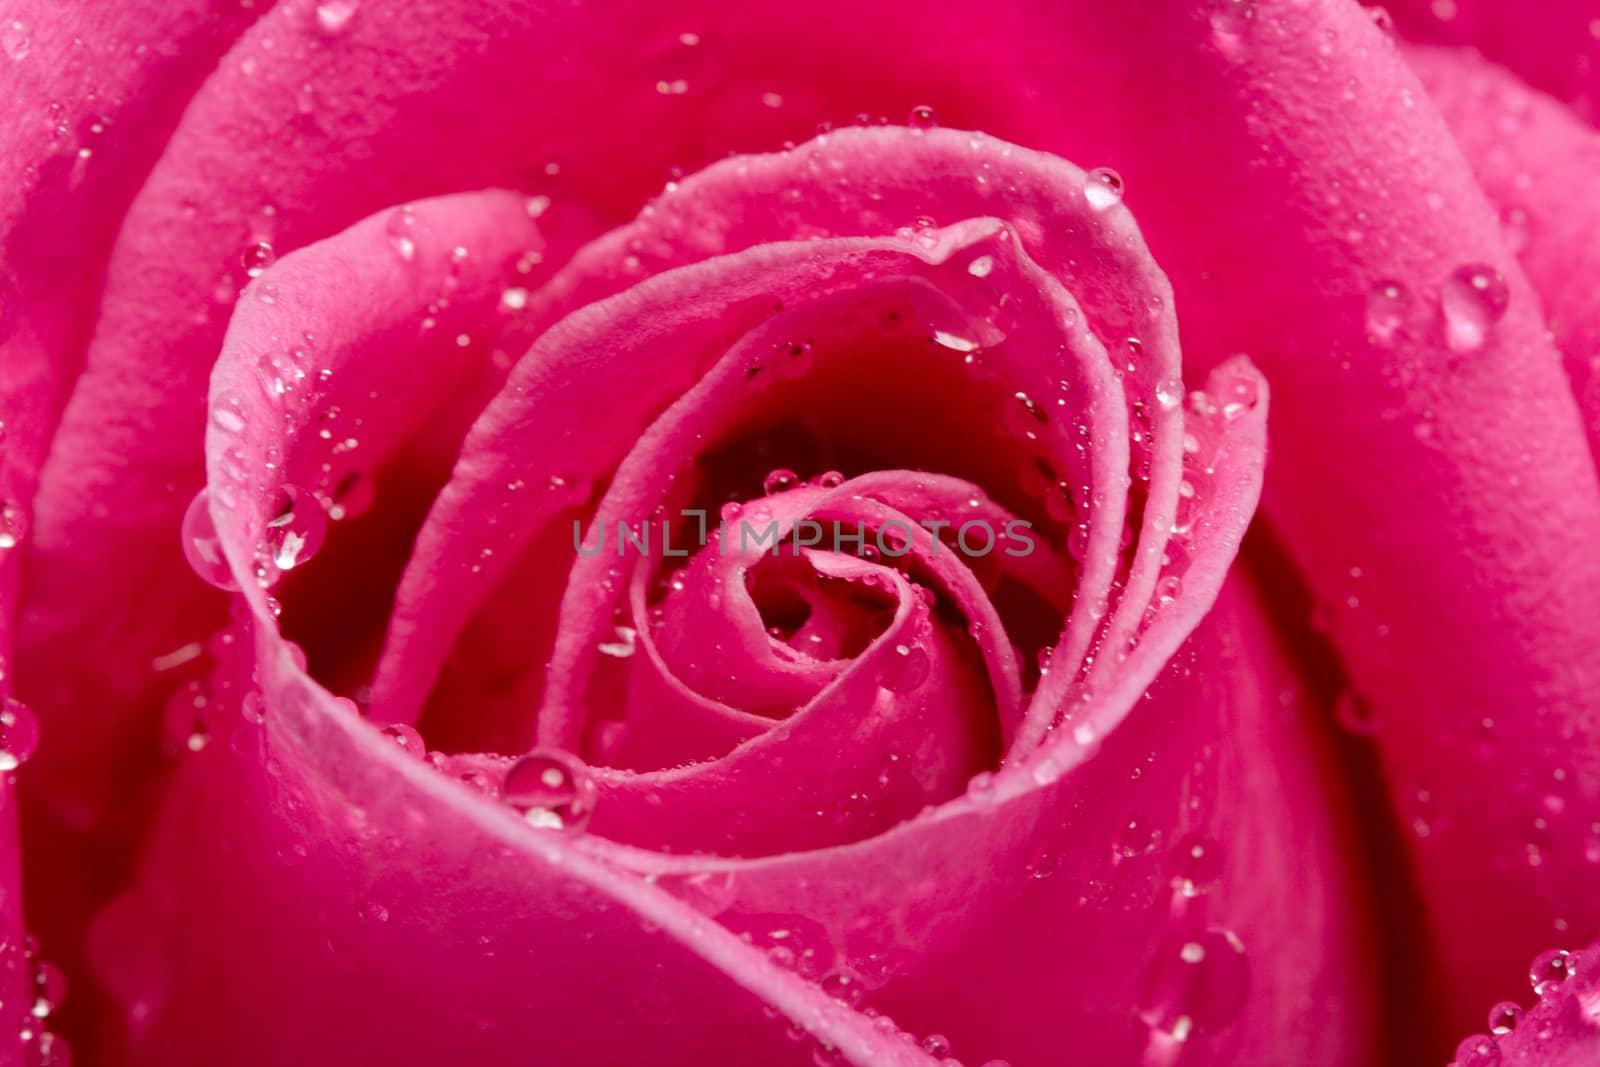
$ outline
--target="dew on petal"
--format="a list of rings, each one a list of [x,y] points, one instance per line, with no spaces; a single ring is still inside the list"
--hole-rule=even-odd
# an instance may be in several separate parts
[[[42,1019],[51,1015],[66,1000],[67,990],[67,980],[60,968],[46,961],[39,961],[36,966],[34,974],[34,986],[35,998],[30,1013],[36,1018]]]
[[[778,468],[768,472],[763,481],[763,491],[768,495],[773,495],[793,488],[799,484],[800,480],[797,474],[792,470],[785,468]]]
[[[892,692],[905,693],[916,689],[926,681],[930,672],[930,660],[926,651],[917,645],[897,644],[891,649],[884,662],[877,679],[879,685]]]
[[[37,716],[27,705],[18,700],[7,697],[0,704],[0,772],[8,773],[15,770],[28,760],[36,751],[40,737],[40,729]]]
[[[597,650],[602,654],[616,658],[623,659],[633,656],[635,652],[637,632],[634,628],[619,625],[614,627],[615,636],[613,640],[598,643]]]
[[[1570,978],[1575,967],[1575,962],[1571,954],[1565,950],[1556,949],[1546,951],[1536,956],[1530,965],[1529,972],[1530,985],[1534,993],[1542,998],[1556,991]]]
[[[1366,334],[1370,342],[1381,347],[1389,347],[1396,343],[1403,328],[1409,305],[1409,294],[1402,282],[1386,279],[1374,284],[1367,294],[1364,313]]]
[[[503,787],[506,802],[521,813],[528,824],[542,828],[579,832],[586,826],[594,810],[597,787],[587,768],[575,758],[557,750],[544,749],[531,752],[516,762],[507,773]]]
[[[12,549],[23,539],[23,523],[20,509],[9,501],[0,500],[0,551]]]
[[[203,488],[189,504],[180,527],[181,546],[186,560],[199,578],[214,587],[226,591],[235,591],[239,588],[223,553],[220,538],[215,528],[209,509],[209,492]]]
[[[1109,168],[1099,167],[1088,172],[1085,179],[1084,194],[1089,206],[1096,211],[1104,211],[1121,202],[1124,189],[1122,179],[1116,171]]]
[[[1161,379],[1155,386],[1155,396],[1163,409],[1170,410],[1177,408],[1183,401],[1185,394],[1184,385],[1180,378],[1174,376]]]
[[[420,759],[426,757],[426,747],[419,731],[415,727],[399,722],[388,724],[382,728],[382,733],[399,748],[408,754]]]
[[[314,494],[293,486],[279,487],[272,518],[266,522],[265,547],[272,562],[279,570],[287,571],[309,560],[320,548],[326,536],[327,514]]]
[[[908,125],[914,129],[928,129],[937,126],[937,122],[934,110],[931,106],[919,105],[911,109],[908,120]]]
[[[1489,1012],[1487,1022],[1490,1033],[1496,1035],[1502,1035],[1515,1029],[1522,1019],[1524,1009],[1514,1001],[1502,1001],[1494,1006]]]
[[[1139,1014],[1146,1024],[1180,1042],[1197,1033],[1227,1025],[1243,1006],[1249,987],[1249,963],[1244,946],[1232,931],[1213,927],[1197,931],[1176,931],[1167,937],[1147,965],[1141,985]]]
[[[1191,833],[1181,837],[1175,845],[1172,856],[1173,884],[1180,894],[1186,897],[1195,897],[1208,892],[1219,884],[1222,871],[1222,857],[1221,848],[1214,839],[1202,833]]]
[[[413,211],[408,207],[402,207],[391,213],[385,224],[385,232],[391,248],[400,259],[408,262],[415,258],[416,246],[414,229],[415,219]]]
[[[1503,1061],[1498,1043],[1491,1035],[1471,1035],[1462,1041],[1456,1048],[1454,1061],[1455,1067],[1497,1067]]]
[[[272,245],[264,241],[258,241],[247,247],[241,256],[241,262],[245,269],[248,277],[253,279],[258,277],[268,269],[277,259]]]
[[[1447,346],[1454,352],[1469,352],[1483,347],[1493,327],[1505,314],[1509,301],[1509,289],[1501,272],[1483,264],[1469,264],[1457,268],[1445,282],[1441,296],[1441,305]]]

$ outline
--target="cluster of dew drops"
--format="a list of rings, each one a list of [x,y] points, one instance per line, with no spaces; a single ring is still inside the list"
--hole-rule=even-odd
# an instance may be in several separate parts
[[[11,972],[24,970],[33,993],[19,1034],[30,1057],[29,1062],[37,1067],[71,1067],[71,1051],[64,1039],[46,1029],[49,1019],[66,997],[66,978],[57,966],[39,957],[33,937],[24,937],[19,944],[0,946],[4,969]],[[40,740],[40,727],[36,714],[22,701],[9,697],[0,702],[0,774],[12,775],[35,754]]]
[[[1531,1024],[1532,1016],[1517,1002],[1508,1000],[1495,1004],[1488,1013],[1486,1033],[1472,1035],[1461,1041],[1456,1049],[1452,1067],[1500,1067],[1503,1061],[1501,1040],[1523,1027]],[[1578,975],[1583,961],[1580,953],[1563,949],[1554,949],[1539,953],[1529,965],[1528,978],[1531,989],[1540,1005],[1571,993],[1573,984],[1586,980]],[[1578,992],[1600,998],[1600,987]],[[1597,980],[1591,975],[1587,980],[1592,984]],[[1542,1033],[1535,1038],[1546,1036]]]

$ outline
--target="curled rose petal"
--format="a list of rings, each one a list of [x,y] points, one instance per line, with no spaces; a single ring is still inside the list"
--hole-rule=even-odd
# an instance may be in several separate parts
[[[359,412],[375,457],[434,456],[455,436],[436,433],[487,381],[468,362],[454,403],[405,387],[440,352],[429,304],[455,262],[495,264],[520,200],[488,193],[415,206],[438,234],[397,263],[385,213],[266,269],[237,311],[212,386],[205,516],[241,593],[239,624],[215,644],[205,707],[138,885],[96,920],[97,965],[122,1004],[133,1061],[204,1055],[245,1063],[384,1056],[397,1063],[453,1056],[652,1061],[665,1041],[682,1058],[927,1064],[946,1054],[1026,1063],[1059,1050],[1061,1005],[1086,1056],[1166,1062],[1190,1041],[1239,1062],[1292,1047],[1310,1062],[1365,1062],[1371,1046],[1360,905],[1337,865],[1344,817],[1312,719],[1251,592],[1221,584],[1260,487],[1267,390],[1246,360],[1226,364],[1185,397],[1170,295],[1124,209],[1097,210],[1073,166],[967,133],[887,130],[842,133],[780,156],[730,159],[584,251],[521,304],[532,345],[479,418],[425,520],[380,480],[368,516],[321,530],[316,510],[352,467],[325,416]],[[711,505],[722,528],[762,508],[791,546],[815,523],[860,524],[862,546],[810,542],[792,551],[585,556],[573,533],[621,517],[636,531],[661,506]],[[383,647],[320,638],[372,630],[326,589],[356,557],[421,522]],[[1031,521],[1041,557],[987,560],[914,521],[964,508],[990,522]],[[319,340],[304,366],[329,380],[283,404],[274,354],[309,321]],[[970,416],[962,442],[880,402],[893,388]],[[451,301],[468,338],[500,276],[490,269]],[[384,1027],[351,1026],[345,988],[384,1003]],[[840,400],[838,424],[785,429],[820,394]],[[603,1024],[617,995],[638,1006],[628,1029]],[[414,722],[453,751],[420,759]],[[1258,878],[1292,843],[1307,862]],[[184,925],[183,943],[131,934]],[[357,306],[332,294],[368,285]]]

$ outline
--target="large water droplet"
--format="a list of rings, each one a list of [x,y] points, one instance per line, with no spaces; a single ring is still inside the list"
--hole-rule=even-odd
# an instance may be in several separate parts
[[[1504,1001],[1495,1005],[1489,1012],[1487,1022],[1490,1032],[1496,1035],[1508,1033],[1515,1029],[1523,1017],[1523,1008],[1514,1001]]]
[[[265,548],[274,565],[280,570],[287,571],[309,560],[320,548],[325,538],[327,527],[327,514],[313,493],[286,484],[278,489],[272,517],[266,523]]]
[[[907,124],[914,129],[927,129],[937,126],[937,122],[933,107],[926,105],[919,105],[911,109]]]
[[[258,277],[268,269],[277,259],[272,245],[264,241],[258,241],[246,248],[241,257],[241,262],[245,269],[248,277],[253,279]]]
[[[210,513],[208,492],[202,489],[191,502],[186,511],[180,527],[180,539],[185,558],[198,577],[213,587],[226,591],[236,591],[239,587],[235,581],[223,553],[221,543]]]
[[[1220,1027],[1232,1020],[1244,1003],[1249,985],[1249,966],[1244,946],[1232,931],[1214,927],[1198,931],[1176,932],[1166,939],[1148,965],[1141,987],[1140,1014],[1146,1024],[1181,1042],[1196,1033]]]
[[[25,704],[13,698],[6,698],[0,705],[0,773],[14,771],[29,759],[37,749],[40,735],[40,727],[35,713]]]
[[[1500,272],[1483,264],[1468,264],[1456,269],[1446,281],[1442,291],[1441,303],[1447,347],[1456,352],[1472,351],[1482,347],[1495,323],[1503,317],[1509,302],[1509,288]]]
[[[1403,327],[1409,304],[1409,295],[1405,286],[1399,281],[1385,279],[1377,282],[1368,292],[1365,305],[1365,327],[1369,342],[1384,347],[1392,346],[1396,341]]]
[[[1556,991],[1569,979],[1576,965],[1569,951],[1557,949],[1544,952],[1535,957],[1529,968],[1529,980],[1533,992],[1542,998]]]
[[[508,772],[504,784],[506,802],[519,811],[530,824],[538,827],[574,831],[582,830],[592,815],[598,790],[586,767],[573,757],[557,750],[535,750],[516,762]]]
[[[909,692],[924,684],[930,672],[930,661],[927,652],[919,646],[912,644],[896,644],[886,657],[878,677],[878,684],[892,692],[901,693]]]
[[[1109,168],[1099,167],[1088,172],[1085,179],[1084,194],[1089,206],[1097,211],[1104,211],[1119,203],[1123,196],[1123,181],[1117,172]]]
[[[785,468],[779,468],[773,470],[766,475],[763,481],[763,490],[768,496],[794,488],[800,481],[798,475],[792,470]]]

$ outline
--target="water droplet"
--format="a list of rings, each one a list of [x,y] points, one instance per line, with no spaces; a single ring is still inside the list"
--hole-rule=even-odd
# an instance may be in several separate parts
[[[766,495],[776,494],[794,488],[801,481],[794,471],[784,468],[777,468],[768,473],[763,481],[763,489]]]
[[[21,61],[31,52],[31,26],[25,21],[18,19],[10,19],[0,26],[0,47],[12,61]]]
[[[404,723],[395,722],[384,726],[382,731],[385,736],[401,749],[414,757],[421,758],[426,757],[426,747],[420,732],[414,727]]]
[[[573,757],[557,750],[535,750],[517,761],[506,774],[504,793],[507,802],[521,813],[530,824],[538,827],[576,831],[582,830],[592,815],[597,794],[597,788],[586,767]]]
[[[930,673],[930,661],[927,652],[918,645],[897,644],[890,650],[878,675],[878,684],[891,692],[903,693],[912,691],[924,683]]]
[[[1456,269],[1446,281],[1442,291],[1441,302],[1447,346],[1454,352],[1474,351],[1484,345],[1491,329],[1504,315],[1509,302],[1509,289],[1501,273],[1483,264],[1468,264]]]
[[[0,501],[0,550],[15,548],[22,538],[22,523],[19,509],[9,501]]]
[[[1162,408],[1169,410],[1177,408],[1183,401],[1185,394],[1184,384],[1180,378],[1174,376],[1165,378],[1158,382],[1155,388],[1155,395]]]
[[[326,534],[328,516],[314,495],[297,487],[285,485],[278,489],[272,518],[267,520],[264,546],[272,562],[279,570],[287,571],[309,560],[320,549]]]
[[[1494,1006],[1489,1012],[1487,1021],[1490,1032],[1496,1035],[1504,1034],[1514,1030],[1523,1017],[1523,1008],[1514,1001],[1502,1001]]]
[[[241,262],[245,269],[248,277],[253,279],[258,277],[276,262],[276,255],[272,245],[264,241],[258,241],[245,249],[241,256]]]
[[[239,587],[235,581],[223,552],[219,536],[215,528],[209,509],[209,493],[202,489],[191,502],[186,511],[180,527],[181,545],[187,561],[198,577],[213,587],[226,591],[236,591]]]
[[[597,649],[600,653],[617,658],[628,658],[634,655],[636,648],[636,641],[637,631],[633,628],[619,625],[615,627],[615,640],[599,643]]]
[[[385,231],[391,247],[401,260],[410,262],[415,257],[416,247],[414,229],[415,219],[413,211],[408,207],[401,207],[393,212],[386,221]]]
[[[244,417],[230,407],[220,406],[213,410],[212,414],[213,420],[217,426],[230,433],[239,433],[247,426]]]
[[[39,961],[36,966],[34,977],[35,999],[30,1013],[36,1018],[43,1019],[52,1014],[65,1000],[67,993],[67,981],[63,972],[55,965],[46,961]]]
[[[992,256],[982,255],[975,258],[968,264],[967,271],[971,276],[979,278],[987,277],[993,271],[994,261]]]
[[[1220,882],[1222,870],[1222,855],[1220,846],[1209,836],[1199,833],[1192,833],[1184,836],[1175,844],[1173,854],[1173,885],[1184,897],[1195,897],[1210,891]]]
[[[908,120],[908,125],[914,129],[929,129],[938,125],[933,107],[926,105],[919,105],[911,109]]]
[[[932,333],[933,340],[943,347],[962,353],[970,353],[976,351],[980,346],[975,340],[948,331],[935,329]]]
[[[1472,1035],[1462,1041],[1455,1050],[1455,1067],[1497,1067],[1503,1061],[1498,1044],[1493,1037],[1486,1035]]]
[[[827,471],[815,478],[815,483],[819,488],[830,489],[837,488],[846,481],[844,474],[838,471]]]
[[[1242,1008],[1249,986],[1249,966],[1244,947],[1232,931],[1214,927],[1195,932],[1175,932],[1168,937],[1148,964],[1141,987],[1140,1014],[1146,1024],[1181,1042],[1193,1034],[1226,1025]]]
[[[1157,596],[1159,603],[1164,604],[1170,603],[1180,597],[1183,591],[1182,579],[1175,575],[1168,575],[1161,578],[1157,584]]]
[[[13,698],[6,698],[0,705],[0,772],[8,773],[15,770],[28,760],[36,750],[39,742],[40,728],[36,715],[27,705]]]
[[[843,972],[834,972],[824,976],[819,982],[821,989],[832,998],[853,1007],[859,1006],[863,998],[865,991],[860,981]]]
[[[1409,302],[1409,294],[1405,286],[1399,281],[1385,279],[1377,282],[1368,292],[1365,305],[1365,328],[1369,342],[1384,347],[1392,346],[1403,328]]]
[[[1565,950],[1550,950],[1537,955],[1530,965],[1529,974],[1530,984],[1534,993],[1542,998],[1559,989],[1571,975],[1576,964],[1569,952]]]
[[[922,1050],[930,1056],[941,1057],[946,1057],[950,1055],[952,1046],[948,1038],[941,1034],[933,1033],[924,1037],[921,1043]]]
[[[1366,8],[1367,13],[1372,19],[1375,25],[1384,33],[1392,37],[1396,31],[1393,18],[1385,7],[1378,5],[1374,5]]]
[[[316,6],[315,14],[318,27],[324,33],[332,35],[340,33],[346,29],[357,12],[359,5],[358,0],[324,0]]]
[[[1121,202],[1124,190],[1122,179],[1117,172],[1109,168],[1099,167],[1088,172],[1085,179],[1084,194],[1089,206],[1097,211],[1104,211]]]

